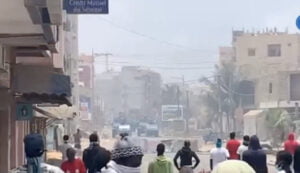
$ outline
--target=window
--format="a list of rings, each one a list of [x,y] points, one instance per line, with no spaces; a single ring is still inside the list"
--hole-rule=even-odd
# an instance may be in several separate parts
[[[5,53],[4,49],[0,44],[0,68],[4,68],[5,62]]]
[[[269,94],[272,94],[273,90],[273,86],[272,83],[269,83]]]
[[[255,56],[256,55],[256,51],[255,48],[248,48],[248,56]]]
[[[300,74],[291,74],[290,77],[290,100],[293,101],[299,101],[300,99],[300,92],[299,88],[300,84]]]
[[[281,55],[281,45],[279,44],[272,44],[268,45],[268,56],[271,57],[280,57]]]

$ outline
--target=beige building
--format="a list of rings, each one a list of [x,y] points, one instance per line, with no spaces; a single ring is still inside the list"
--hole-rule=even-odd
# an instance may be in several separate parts
[[[300,68],[299,64],[300,60],[300,34],[291,34],[284,32],[277,32],[275,28],[274,31],[271,31],[259,33],[245,33],[241,31],[233,31],[233,42],[232,44],[234,52],[233,60],[245,80],[241,84],[240,90],[239,92],[243,94],[246,105],[252,105],[259,108],[282,107],[295,107],[295,102],[300,101]]]
[[[23,137],[30,133],[40,133],[45,136],[47,132],[46,129],[46,122],[49,117],[50,113],[37,108],[38,104],[60,105],[64,104],[71,105],[70,101],[68,100],[71,96],[71,90],[70,77],[65,74],[65,45],[64,36],[65,32],[63,27],[65,14],[63,10],[63,4],[61,0],[41,0],[37,1],[33,0],[2,0],[0,7],[0,135],[2,139],[0,143],[0,172],[5,173],[25,163],[25,159]],[[21,109],[28,110],[25,115],[19,114],[17,108],[21,105],[27,105]],[[44,116],[40,117],[33,113],[38,110]]]

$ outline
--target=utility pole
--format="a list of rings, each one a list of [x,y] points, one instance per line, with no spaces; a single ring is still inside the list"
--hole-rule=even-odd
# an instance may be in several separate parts
[[[220,120],[220,127],[221,139],[223,139],[223,116],[221,104],[222,100],[221,102],[221,90],[220,79],[220,75],[217,75],[217,79],[218,91],[218,112]]]
[[[105,58],[105,64],[106,72],[110,71],[109,70],[109,57],[114,55],[110,53],[95,53],[94,56],[97,57],[104,56]]]

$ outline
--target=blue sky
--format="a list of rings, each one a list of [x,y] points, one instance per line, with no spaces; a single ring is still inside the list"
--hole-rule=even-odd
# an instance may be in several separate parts
[[[283,32],[287,27],[290,32],[296,32],[295,20],[300,14],[300,0],[225,0],[159,0],[110,0],[110,15],[80,15],[79,20],[79,47],[81,53],[90,53],[93,51],[99,53],[104,53],[108,52],[114,54],[110,59],[111,68],[118,70],[121,65],[138,65],[148,67],[161,73],[166,81],[178,80],[173,78],[184,75],[187,80],[191,80],[199,78],[202,76],[208,76],[212,73],[214,64],[217,60],[219,46],[231,45],[231,33],[232,29],[261,30],[267,27],[272,28],[276,27]],[[104,70],[104,61],[103,57],[98,57],[96,64],[98,74]]]

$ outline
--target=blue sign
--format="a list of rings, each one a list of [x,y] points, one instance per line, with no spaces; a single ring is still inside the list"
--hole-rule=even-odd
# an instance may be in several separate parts
[[[64,0],[64,8],[68,14],[108,14],[109,11],[108,6],[108,0]]]
[[[296,21],[297,28],[300,29],[300,17],[299,15]]]
[[[18,103],[16,106],[16,115],[17,115],[16,119],[19,120],[30,120],[33,116],[33,108],[32,104],[24,104]]]

